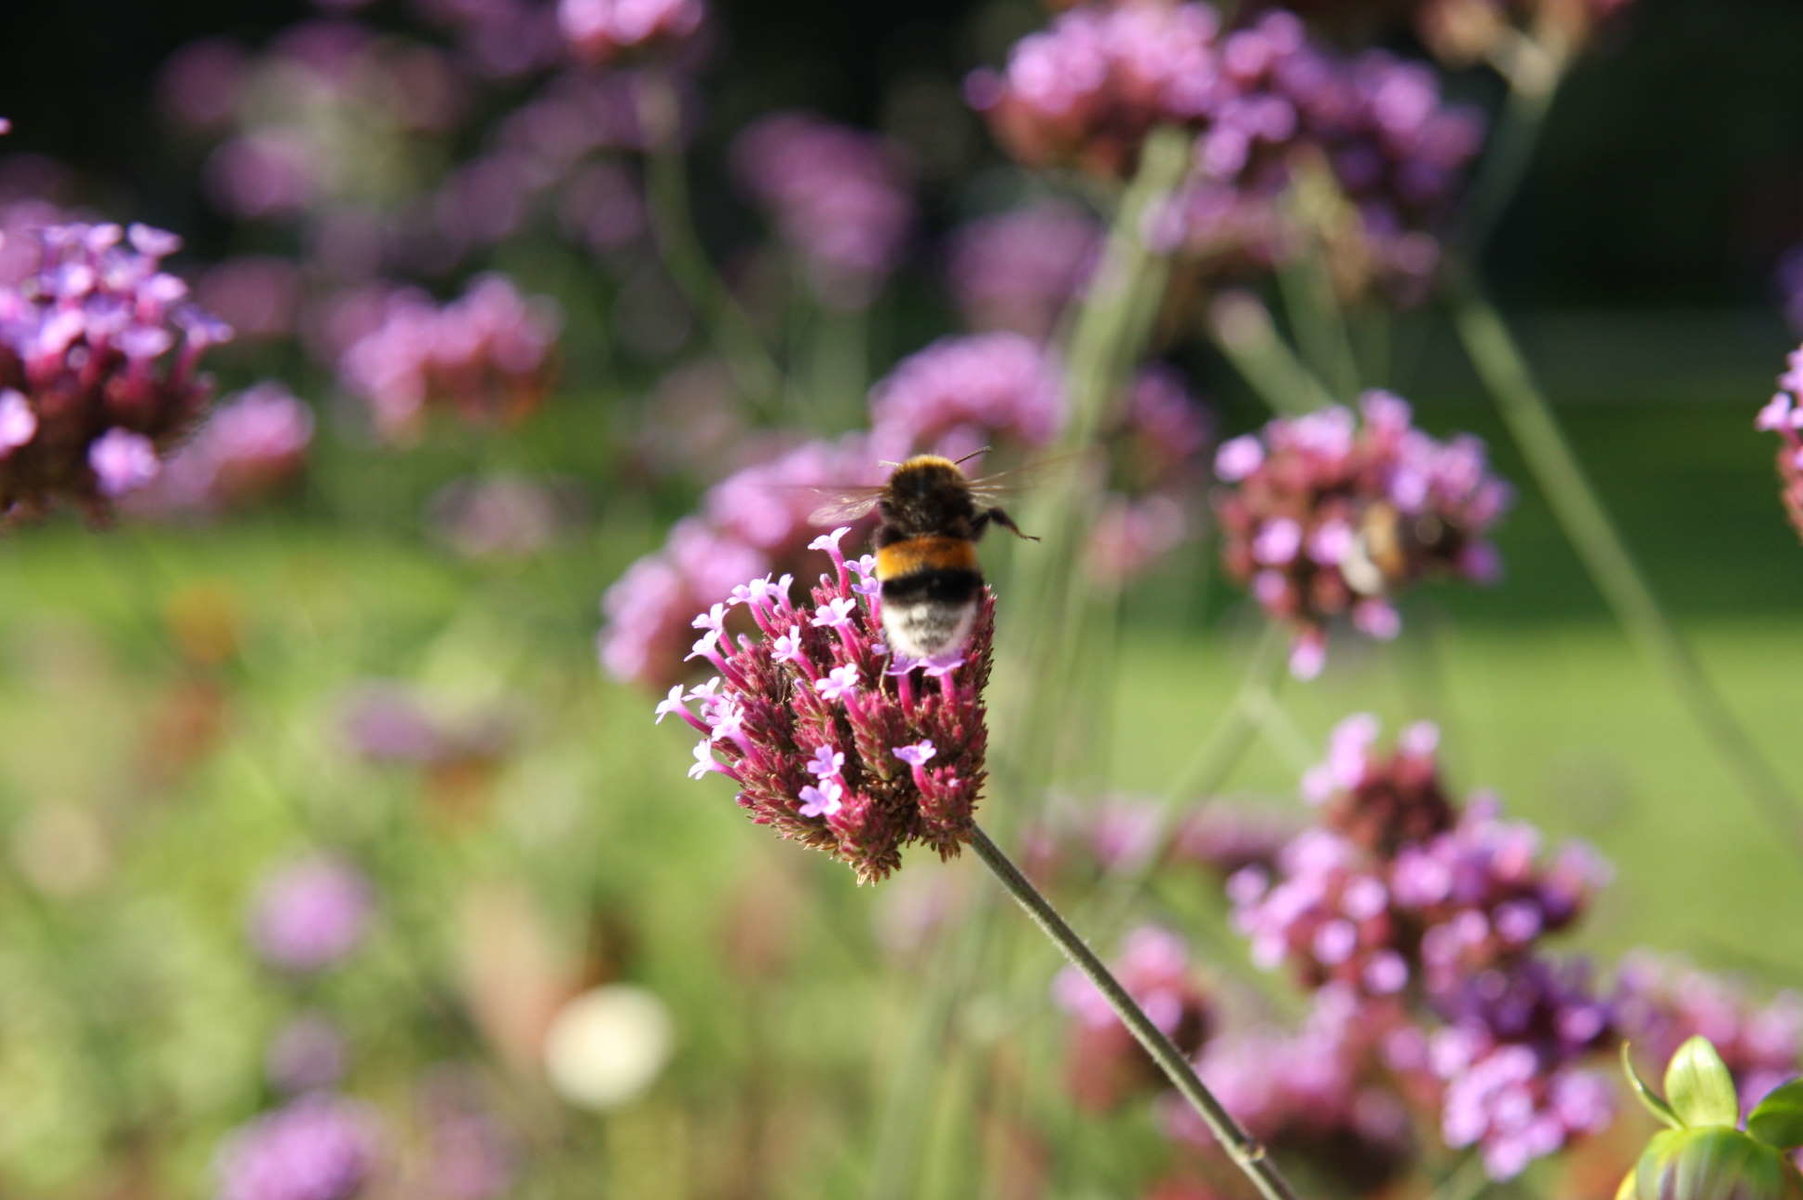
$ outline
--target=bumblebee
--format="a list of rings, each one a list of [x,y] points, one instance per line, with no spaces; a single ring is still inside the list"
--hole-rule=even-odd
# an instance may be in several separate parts
[[[989,480],[971,480],[952,459],[920,454],[897,465],[885,485],[816,512],[814,521],[823,524],[860,517],[874,508],[880,519],[874,535],[876,574],[881,586],[881,616],[890,651],[900,657],[921,659],[957,651],[968,638],[976,616],[983,579],[974,546],[992,523],[1026,540],[1039,540],[1023,533],[1003,509],[986,503]]]
[[[1340,564],[1341,572],[1352,589],[1366,596],[1381,596],[1417,577],[1431,562],[1455,560],[1466,541],[1463,531],[1432,513],[1405,515],[1389,503],[1378,501],[1367,506],[1360,516],[1358,532],[1354,544]]]

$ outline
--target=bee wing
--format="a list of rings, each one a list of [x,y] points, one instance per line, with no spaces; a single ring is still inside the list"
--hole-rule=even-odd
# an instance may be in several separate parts
[[[882,485],[853,488],[816,488],[825,497],[824,502],[809,515],[808,523],[817,526],[830,526],[853,522],[865,516],[874,508],[884,489]]]
[[[1017,494],[1035,486],[1050,482],[1084,467],[1094,457],[1082,449],[1035,459],[1018,467],[971,479],[969,483],[970,490],[978,499],[989,500]]]

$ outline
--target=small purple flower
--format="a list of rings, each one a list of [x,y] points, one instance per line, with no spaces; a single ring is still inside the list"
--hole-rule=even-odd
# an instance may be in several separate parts
[[[102,434],[89,448],[88,459],[102,494],[111,499],[146,485],[157,476],[160,466],[155,447],[148,437],[115,427]]]
[[[806,769],[810,774],[823,779],[839,775],[843,770],[846,761],[843,753],[829,746],[824,745],[817,748]]]
[[[333,856],[319,856],[292,863],[267,878],[258,891],[251,913],[250,935],[257,952],[270,966],[297,974],[312,973],[336,964],[357,948],[367,934],[374,898],[368,879],[346,860]]]
[[[842,701],[856,696],[860,688],[859,671],[857,663],[846,663],[833,669],[814,681],[814,686],[823,699],[830,701]]]
[[[217,1200],[356,1200],[373,1180],[378,1162],[378,1141],[373,1117],[360,1105],[333,1095],[307,1095],[240,1128],[222,1147],[215,1167],[220,1181]]]
[[[821,786],[807,785],[800,788],[799,797],[803,804],[796,810],[799,816],[814,818],[829,817],[838,813],[842,807],[843,787],[834,780],[823,777]]]
[[[893,751],[895,757],[914,767],[922,767],[936,755],[936,748],[929,739],[913,745],[900,747]]]

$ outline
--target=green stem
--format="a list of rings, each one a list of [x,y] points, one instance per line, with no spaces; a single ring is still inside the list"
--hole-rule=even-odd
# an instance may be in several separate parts
[[[680,107],[675,89],[665,80],[649,79],[641,98],[641,111],[647,134],[647,207],[652,233],[669,274],[707,328],[737,386],[757,408],[776,403],[781,393],[781,374],[748,316],[713,267],[695,231],[690,201],[686,162],[680,138]]]
[[[1294,1200],[1294,1195],[1261,1144],[1251,1137],[1234,1119],[1197,1075],[1191,1063],[1150,1019],[1083,940],[980,827],[973,827],[971,844],[976,853],[1031,918],[1069,960],[1095,986],[1128,1029],[1204,1122],[1233,1162],[1266,1200]]]
[[[1614,527],[1561,430],[1506,324],[1469,275],[1449,269],[1447,293],[1457,331],[1471,360],[1554,513],[1600,592],[1634,643],[1664,675],[1728,770],[1782,840],[1803,851],[1803,830],[1795,797],[1736,717],[1673,622],[1668,618]]]
[[[1110,931],[1125,926],[1133,907],[1168,854],[1181,828],[1175,814],[1179,803],[1212,796],[1230,778],[1260,732],[1259,712],[1286,676],[1286,657],[1281,650],[1288,637],[1280,626],[1269,622],[1253,653],[1246,674],[1223,715],[1213,725],[1207,737],[1167,787],[1160,806],[1160,827],[1149,850],[1136,865],[1116,875],[1099,907],[1098,927]]]
[[[1219,350],[1275,412],[1281,415],[1298,415],[1333,404],[1332,394],[1285,344],[1277,332],[1270,313],[1259,299],[1247,292],[1224,293],[1211,304],[1206,317],[1206,329]]]

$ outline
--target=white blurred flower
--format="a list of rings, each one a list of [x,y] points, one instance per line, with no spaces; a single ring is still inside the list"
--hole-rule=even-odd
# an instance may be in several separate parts
[[[655,994],[633,985],[615,984],[598,987],[575,998],[561,1009],[545,1035],[544,1061],[551,1085],[568,1102],[592,1109],[602,1110],[620,1107],[635,1099],[653,1083],[671,1057],[675,1029],[666,1006]]]

